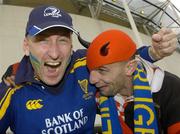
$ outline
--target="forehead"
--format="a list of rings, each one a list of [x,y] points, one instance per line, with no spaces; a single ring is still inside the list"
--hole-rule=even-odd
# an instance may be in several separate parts
[[[69,30],[70,29],[59,27],[52,27],[54,28],[50,28],[45,30],[37,35],[35,36],[41,36],[54,35],[69,35],[73,32]]]
[[[107,68],[112,69],[118,67],[123,67],[123,64],[124,66],[126,62],[122,61],[124,62],[115,62],[113,63],[100,66],[99,68]]]

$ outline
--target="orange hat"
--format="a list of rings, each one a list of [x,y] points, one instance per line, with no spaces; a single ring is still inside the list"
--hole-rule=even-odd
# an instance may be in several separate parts
[[[136,45],[130,37],[125,33],[119,30],[117,30],[111,29],[113,30],[108,30],[102,33],[96,37],[90,45],[87,51],[87,65],[90,71],[106,64],[110,64],[116,62],[122,61],[126,61],[135,54],[136,50]]]

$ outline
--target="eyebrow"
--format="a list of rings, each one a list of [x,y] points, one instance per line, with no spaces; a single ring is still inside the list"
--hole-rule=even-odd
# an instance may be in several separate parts
[[[52,35],[57,35],[64,36],[70,38],[70,35],[72,34],[65,32],[59,32],[53,31],[51,32],[47,32],[41,33],[30,39],[33,40],[31,41],[37,42],[41,41],[47,38]]]
[[[102,69],[109,70],[111,69],[105,66],[101,66],[101,67],[97,69]]]

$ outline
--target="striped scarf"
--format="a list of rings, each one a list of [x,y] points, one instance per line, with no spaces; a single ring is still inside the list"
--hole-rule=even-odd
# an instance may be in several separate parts
[[[105,134],[122,134],[122,130],[121,125],[119,122],[119,118],[118,116],[116,107],[115,102],[113,97],[109,97],[108,99],[108,97],[100,96],[99,101],[99,106],[101,114],[102,128],[102,133]]]
[[[142,66],[139,64],[136,69],[134,73],[133,83],[134,93],[134,133],[137,134],[142,134],[140,133],[147,134],[145,133],[152,134],[158,134],[158,127],[157,122],[154,105],[151,92],[151,87],[150,87],[147,79],[146,74]]]
[[[156,116],[154,106],[153,99],[152,101],[151,89],[147,80],[145,71],[144,70],[141,65],[138,65],[134,73],[133,83],[134,87],[134,133],[137,134],[158,134],[158,128]],[[121,134],[125,133],[122,128],[122,122],[120,123],[119,119],[115,102],[113,97],[109,97],[100,96],[99,101],[99,106],[101,114],[102,126],[102,133],[105,134]]]

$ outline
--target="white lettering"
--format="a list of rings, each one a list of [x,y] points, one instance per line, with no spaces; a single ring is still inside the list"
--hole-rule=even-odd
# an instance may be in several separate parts
[[[69,133],[74,132],[79,129],[83,127],[85,124],[86,126],[86,124],[88,120],[88,116],[84,116],[83,109],[78,109],[80,110],[77,110],[71,113],[67,113],[50,118],[47,118],[45,119],[46,129],[42,129],[41,134],[63,134],[61,133],[65,134]]]
[[[42,134],[46,134],[46,130],[42,130]]]
[[[64,133],[68,133],[67,130],[67,124],[65,124],[60,127],[63,127]]]
[[[84,118],[84,124],[86,124],[88,120],[88,117],[86,115]]]
[[[71,125],[72,124],[68,123],[68,127],[70,132],[74,131],[74,130]]]
[[[75,111],[73,114],[74,119],[77,119],[78,120],[81,116],[79,111]]]
[[[79,120],[78,119],[79,125],[80,126],[82,126],[84,123],[83,119]]]
[[[65,123],[65,120],[63,115],[59,116],[61,115],[59,115],[57,116],[58,122],[62,122]]]
[[[56,126],[54,130],[55,134],[62,134],[63,133],[63,129],[59,126],[57,126],[57,128]]]
[[[51,126],[54,126],[59,124],[55,117],[53,117]]]
[[[69,122],[73,120],[70,118],[70,113],[67,114],[69,115],[65,114],[64,114],[66,122]]]
[[[46,126],[47,128],[51,127],[51,124],[50,119],[45,119]]]
[[[74,125],[74,129],[78,129],[79,127],[77,122],[75,122]]]
[[[51,134],[50,130],[51,131],[53,132],[53,128],[50,128],[47,130],[47,134]]]

